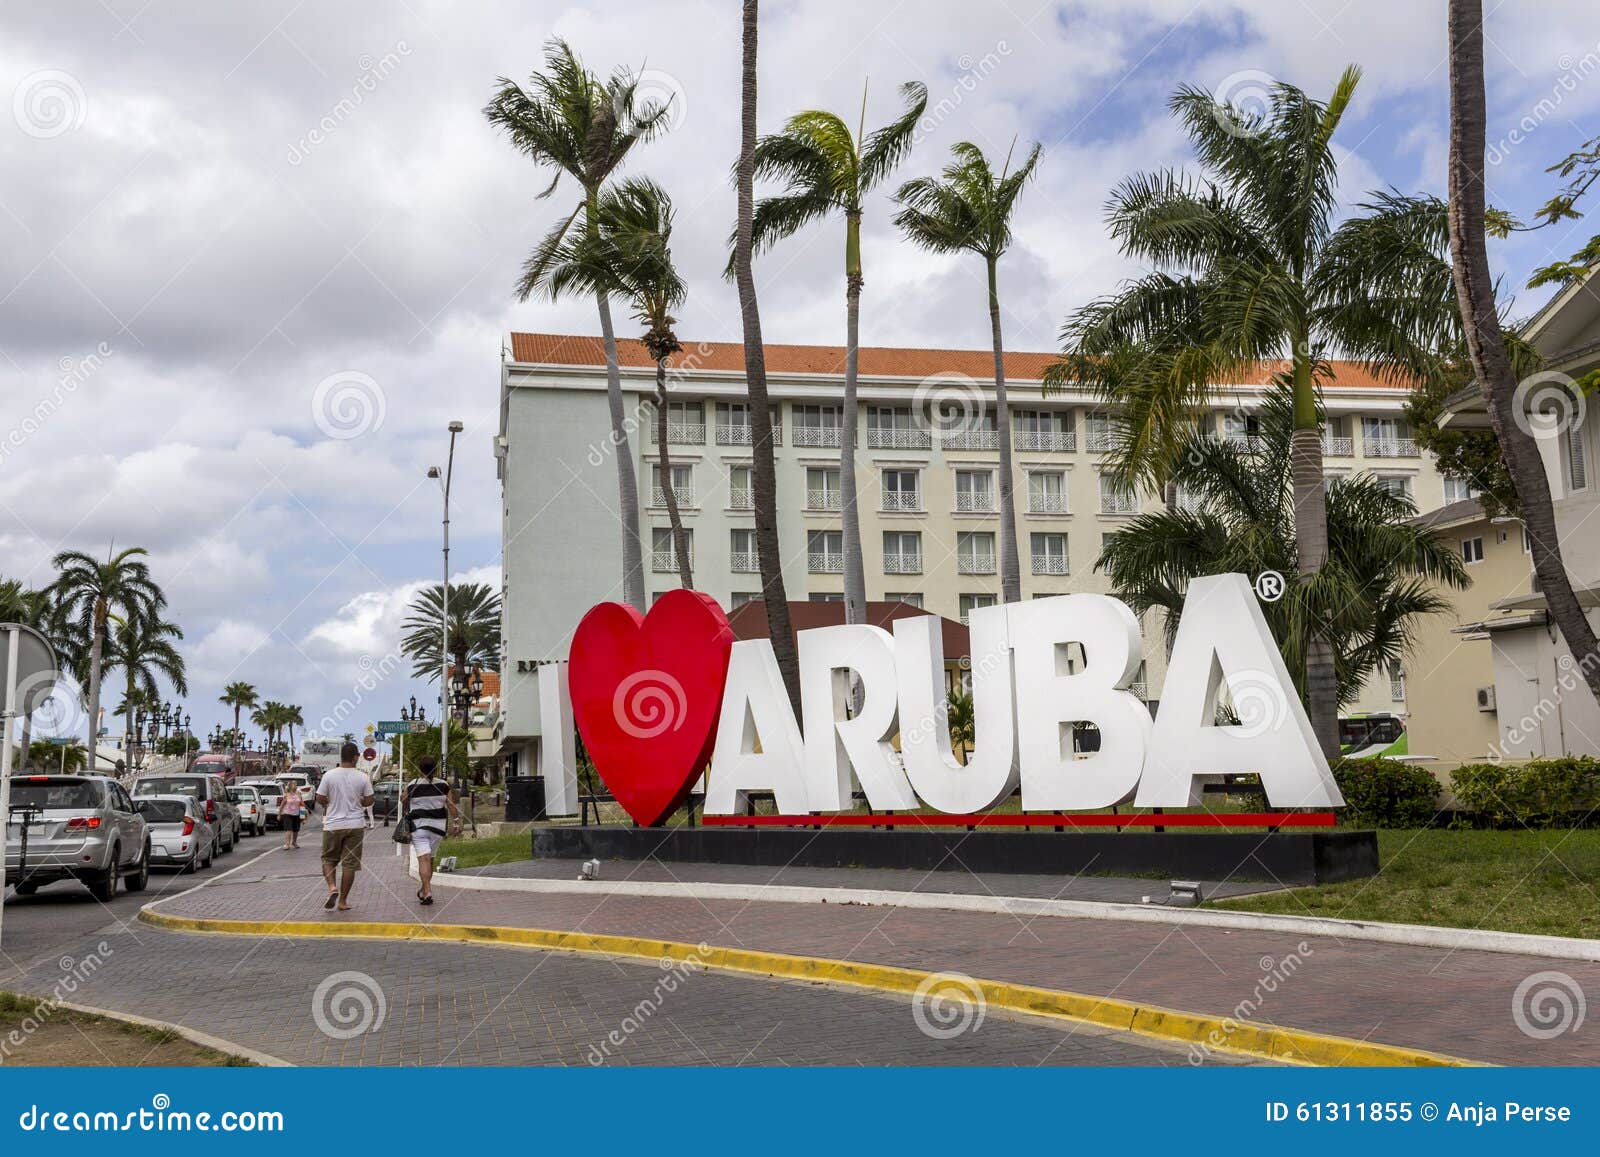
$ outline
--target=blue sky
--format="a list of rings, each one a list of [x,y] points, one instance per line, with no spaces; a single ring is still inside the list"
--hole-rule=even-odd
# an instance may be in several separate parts
[[[349,700],[356,725],[387,715],[420,687],[388,669],[406,599],[438,573],[438,496],[422,473],[443,454],[445,422],[460,418],[454,558],[458,571],[497,582],[500,502],[491,458],[501,333],[512,328],[594,332],[590,308],[515,303],[509,291],[521,259],[571,197],[535,198],[548,181],[496,137],[478,113],[497,75],[527,76],[546,37],[562,34],[597,68],[640,67],[674,99],[682,122],[631,165],[668,185],[680,208],[678,255],[692,288],[680,329],[688,340],[738,340],[733,291],[718,275],[733,202],[726,175],[736,146],[738,30],[732,6],[711,0],[592,6],[506,0],[467,6],[427,0],[333,7],[267,0],[221,5],[75,0],[0,9],[0,92],[13,98],[0,124],[0,384],[9,436],[0,467],[0,573],[46,582],[55,550],[147,544],[186,634],[196,727],[218,722],[220,683],[243,678],[319,720]],[[920,78],[947,108],[895,179],[938,169],[951,142],[968,137],[1001,154],[1014,137],[1046,143],[1038,181],[1025,197],[1002,281],[1012,348],[1050,348],[1064,315],[1133,272],[1105,236],[1100,209],[1112,184],[1132,171],[1187,162],[1163,102],[1180,81],[1250,96],[1278,78],[1324,95],[1347,62],[1367,73],[1339,137],[1347,201],[1377,186],[1443,193],[1447,111],[1443,0],[1002,2],[769,1],[763,8],[762,128],[805,106],[855,114],[870,80],[869,123],[894,115],[898,83]],[[1600,129],[1600,12],[1587,0],[1492,6],[1488,17],[1491,142],[1531,125],[1490,170],[1493,201],[1529,215],[1556,186],[1544,168]],[[979,268],[910,250],[892,235],[885,195],[867,206],[863,337],[869,344],[982,345],[988,340]],[[824,225],[779,247],[758,266],[769,341],[841,341],[838,228]],[[1519,289],[1531,268],[1578,248],[1590,223],[1521,235],[1493,251],[1508,288]],[[1518,292],[1517,312],[1529,312],[1541,296]]]

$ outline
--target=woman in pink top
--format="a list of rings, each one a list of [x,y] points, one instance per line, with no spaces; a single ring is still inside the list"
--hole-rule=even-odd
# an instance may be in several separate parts
[[[285,833],[284,850],[298,848],[298,837],[301,825],[303,802],[297,787],[294,783],[285,783],[280,814]]]

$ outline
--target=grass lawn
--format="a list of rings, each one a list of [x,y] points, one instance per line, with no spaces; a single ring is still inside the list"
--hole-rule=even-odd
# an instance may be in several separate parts
[[[456,856],[458,868],[469,868],[515,860],[525,860],[531,858],[531,837],[527,832],[478,839],[456,838],[447,839],[440,847],[437,857]]]
[[[197,1045],[183,1037],[154,1028],[50,1006],[37,998],[0,991],[0,1038],[7,1050],[3,1064],[48,1067],[67,1066],[185,1066],[212,1067],[252,1065],[248,1060]]]
[[[1208,907],[1257,912],[1318,916],[1600,939],[1600,829],[1505,831],[1427,829],[1423,830],[1379,830],[1380,873],[1372,878],[1211,903]]]

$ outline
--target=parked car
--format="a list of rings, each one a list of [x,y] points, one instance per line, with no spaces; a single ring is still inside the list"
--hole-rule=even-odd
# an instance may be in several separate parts
[[[374,784],[374,802],[370,811],[374,818],[380,820],[397,818],[399,813],[400,784],[397,780],[389,779]]]
[[[247,781],[238,786],[253,788],[260,798],[264,825],[268,827],[282,827],[281,806],[285,788],[278,781],[269,779],[255,779]]]
[[[134,782],[133,793],[135,797],[155,795],[187,795],[198,802],[207,821],[216,831],[216,855],[232,852],[242,832],[242,821],[237,806],[229,799],[226,787],[220,777],[214,775],[190,773],[140,777]]]
[[[253,836],[262,834],[266,829],[266,802],[259,792],[254,786],[243,784],[226,789],[229,799],[238,808],[243,829]]]
[[[40,775],[13,779],[6,837],[5,881],[15,885],[17,895],[30,896],[40,887],[63,879],[75,879],[86,885],[97,900],[104,902],[113,899],[120,881],[131,892],[143,891],[148,881],[150,847],[145,820],[136,812],[133,801],[117,781],[106,776]]]
[[[211,864],[217,840],[215,829],[207,821],[201,804],[192,797],[185,795],[144,795],[135,801],[135,807],[147,822],[150,841],[150,856],[152,865],[177,865],[181,871],[194,872]]]

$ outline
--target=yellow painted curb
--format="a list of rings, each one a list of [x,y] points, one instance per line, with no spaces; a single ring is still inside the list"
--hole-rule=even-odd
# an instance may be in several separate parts
[[[988,1008],[1078,1022],[1193,1046],[1192,1051],[1226,1053],[1301,1065],[1422,1067],[1475,1065],[1479,1062],[1437,1053],[1211,1015],[1186,1012],[1081,993],[885,965],[625,936],[529,928],[476,925],[214,919],[171,915],[144,908],[138,916],[142,922],[168,930],[237,935],[486,943],[585,954],[649,959],[665,967],[684,966],[830,984],[885,992],[981,995]]]

